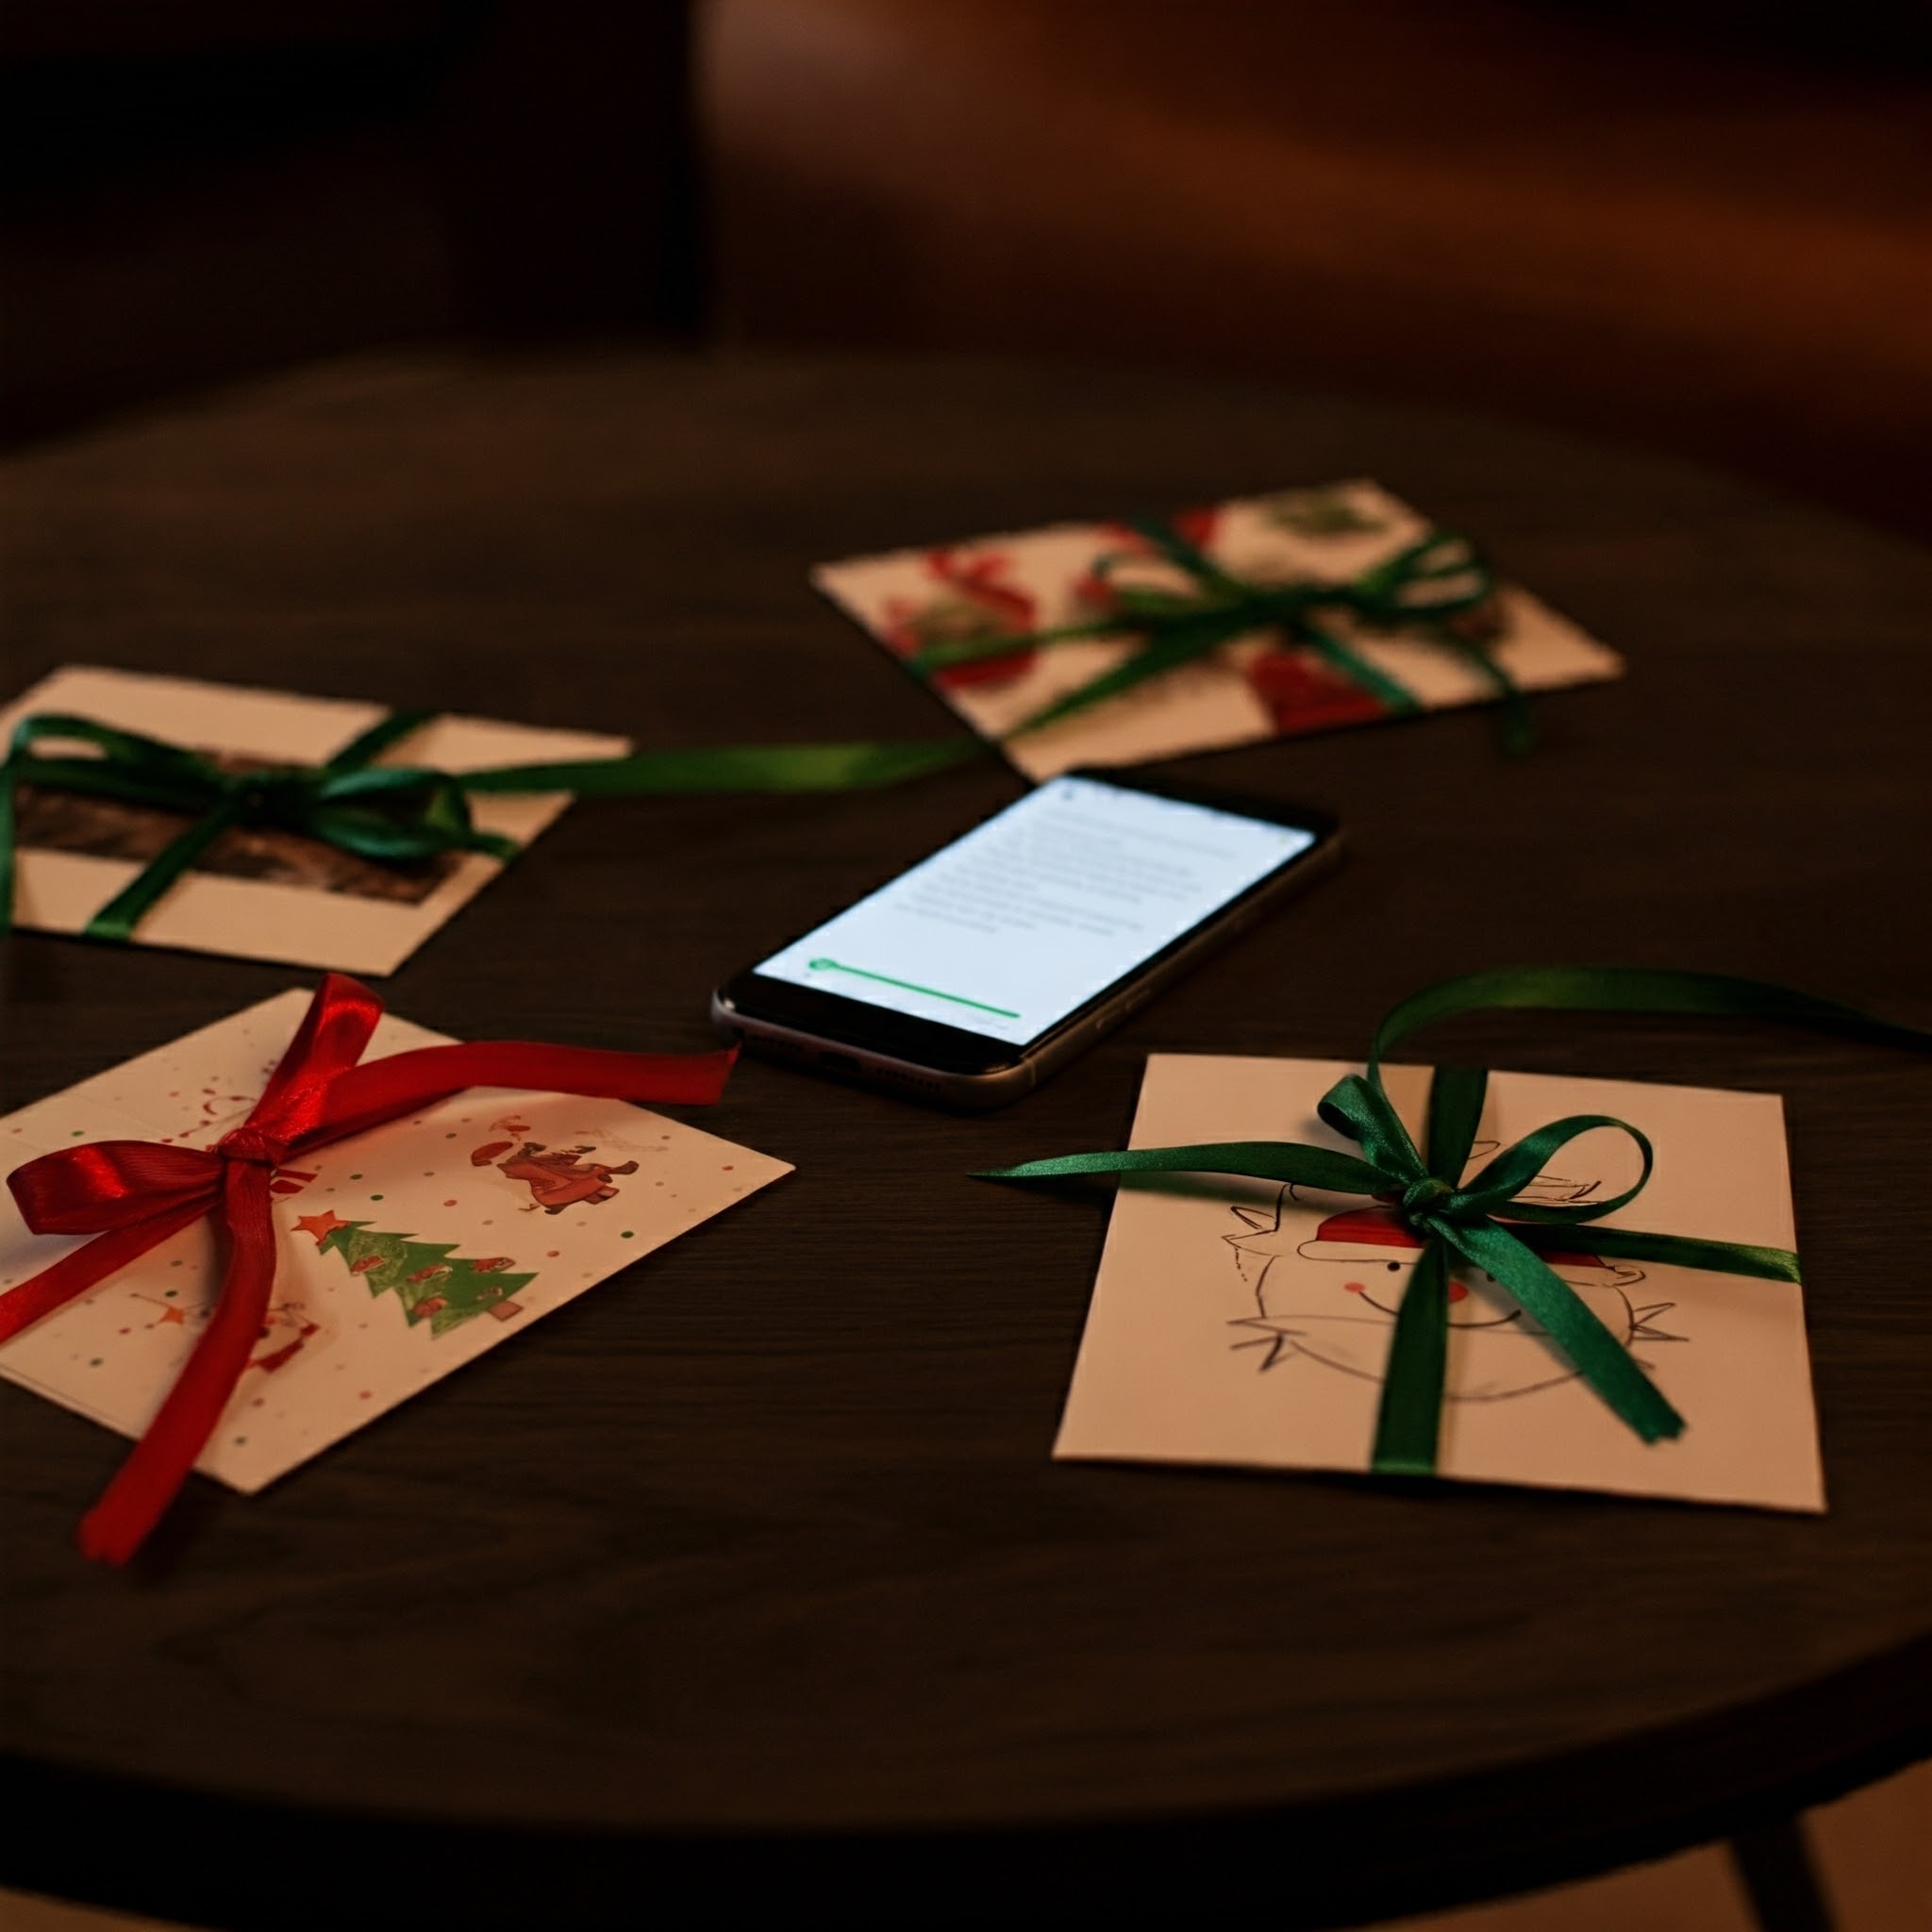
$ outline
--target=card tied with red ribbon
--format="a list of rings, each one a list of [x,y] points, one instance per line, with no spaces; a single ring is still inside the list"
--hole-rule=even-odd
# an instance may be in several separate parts
[[[508,1041],[463,1042],[420,1048],[360,1063],[383,1009],[378,996],[352,977],[333,973],[325,980],[248,1118],[208,1150],[133,1140],[95,1141],[42,1155],[10,1173],[8,1185],[33,1233],[93,1238],[0,1296],[0,1342],[55,1311],[204,1216],[214,1216],[227,1244],[224,1276],[209,1321],[177,1379],[118,1474],[79,1526],[83,1553],[115,1564],[126,1562],[157,1525],[209,1440],[235,1391],[270,1303],[277,1258],[271,1209],[277,1171],[322,1147],[477,1086],[650,1104],[708,1104],[721,1097],[736,1050],[690,1055],[646,1055]]]

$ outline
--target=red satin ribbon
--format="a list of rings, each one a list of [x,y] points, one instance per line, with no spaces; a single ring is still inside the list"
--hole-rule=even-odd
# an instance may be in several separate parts
[[[89,1557],[124,1564],[151,1532],[184,1482],[233,1394],[270,1302],[276,1261],[269,1182],[275,1167],[300,1155],[478,1085],[650,1103],[709,1103],[721,1096],[736,1051],[683,1056],[641,1055],[510,1041],[459,1043],[418,1049],[358,1064],[383,1009],[377,995],[351,977],[331,973],[320,987],[300,1027],[246,1121],[207,1151],[129,1140],[94,1142],[45,1155],[16,1169],[8,1179],[27,1226],[39,1234],[92,1234],[96,1238],[0,1296],[0,1341],[36,1322],[208,1213],[216,1213],[230,1243],[220,1293],[208,1325],[159,1409],[104,1494],[80,1524],[79,1545]]]

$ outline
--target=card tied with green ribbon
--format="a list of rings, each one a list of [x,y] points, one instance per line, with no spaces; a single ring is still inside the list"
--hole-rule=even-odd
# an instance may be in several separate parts
[[[1394,714],[1417,713],[1424,704],[1335,629],[1333,619],[1341,615],[1362,629],[1426,638],[1476,669],[1505,703],[1504,740],[1510,752],[1526,752],[1534,739],[1526,698],[1490,648],[1498,584],[1485,557],[1468,538],[1437,528],[1349,580],[1251,581],[1229,573],[1170,522],[1147,517],[1128,525],[1189,581],[1183,590],[1119,580],[1121,567],[1148,559],[1146,551],[1114,552],[1097,559],[1093,572],[1108,608],[1094,619],[1026,633],[1002,633],[927,645],[906,661],[923,678],[967,664],[1075,641],[1125,640],[1139,644],[1131,656],[1033,713],[1007,733],[1008,739],[1031,733],[1094,707],[1246,636],[1269,633],[1313,651]]]
[[[477,851],[506,861],[518,856],[518,841],[475,826],[468,800],[476,795],[568,791],[579,796],[634,796],[675,793],[834,791],[889,785],[972,758],[979,750],[973,740],[759,746],[646,752],[618,758],[526,765],[457,773],[373,761],[433,720],[434,712],[399,710],[384,718],[320,766],[233,773],[208,755],[74,716],[42,712],[20,721],[0,775],[0,934],[11,925],[15,879],[15,787],[25,783],[189,814],[193,822],[87,924],[87,937],[125,942],[150,909],[223,832],[237,826],[269,827],[308,837],[376,862],[407,863],[449,851]],[[47,744],[92,746],[92,752],[42,754]]]
[[[1772,984],[1724,975],[1629,968],[1560,966],[1507,969],[1444,981],[1401,1002],[1379,1023],[1363,1074],[1343,1076],[1319,1105],[1324,1123],[1358,1146],[1359,1154],[1295,1141],[1240,1141],[1058,1156],[986,1173],[980,1177],[1022,1182],[1154,1172],[1238,1175],[1390,1201],[1422,1246],[1391,1333],[1371,1462],[1378,1473],[1425,1474],[1436,1469],[1447,1357],[1450,1269],[1458,1260],[1487,1272],[1539,1323],[1597,1396],[1646,1442],[1678,1436],[1687,1424],[1629,1354],[1543,1257],[1570,1244],[1563,1230],[1617,1212],[1640,1195],[1653,1170],[1653,1147],[1638,1125],[1601,1114],[1558,1119],[1507,1146],[1464,1181],[1486,1095],[1487,1071],[1443,1065],[1431,1077],[1424,1148],[1419,1150],[1384,1091],[1380,1060],[1396,1041],[1424,1024],[1458,1013],[1507,1008],[1716,1015],[1777,1021],[1921,1052],[1932,1049],[1932,1035]],[[1800,1281],[1798,1256],[1783,1249],[1617,1228],[1591,1229],[1592,1253],[1792,1283]],[[1522,1195],[1559,1147],[1593,1129],[1618,1130],[1636,1143],[1642,1168],[1637,1182],[1600,1202],[1549,1206]]]

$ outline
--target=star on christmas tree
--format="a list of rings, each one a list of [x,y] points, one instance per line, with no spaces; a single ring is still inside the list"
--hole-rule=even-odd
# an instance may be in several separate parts
[[[515,1264],[508,1255],[476,1258],[454,1257],[455,1243],[422,1242],[409,1234],[375,1230],[370,1223],[339,1220],[331,1216],[304,1217],[303,1223],[335,1221],[318,1236],[318,1250],[340,1254],[352,1274],[365,1278],[373,1296],[392,1291],[402,1305],[410,1326],[426,1320],[436,1337],[486,1311],[504,1316],[516,1312],[512,1292],[535,1278],[534,1273],[507,1274]]]
[[[353,1224],[335,1214],[332,1209],[326,1209],[319,1214],[298,1217],[293,1224],[299,1231],[311,1235],[321,1246],[334,1230]]]

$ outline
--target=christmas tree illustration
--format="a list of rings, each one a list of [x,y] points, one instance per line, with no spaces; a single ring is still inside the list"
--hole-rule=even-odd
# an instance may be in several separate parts
[[[1388,527],[1385,520],[1362,511],[1346,489],[1329,486],[1285,491],[1262,500],[1264,512],[1271,523],[1303,536],[1312,538],[1379,531]]]
[[[455,1257],[456,1244],[423,1241],[407,1233],[377,1230],[370,1223],[340,1220],[330,1211],[299,1219],[297,1225],[316,1239],[319,1251],[338,1253],[352,1274],[364,1278],[373,1295],[394,1292],[411,1326],[426,1320],[436,1337],[488,1310],[504,1317],[514,1312],[513,1292],[535,1278],[534,1273],[509,1273],[514,1260],[507,1256],[474,1258]]]

